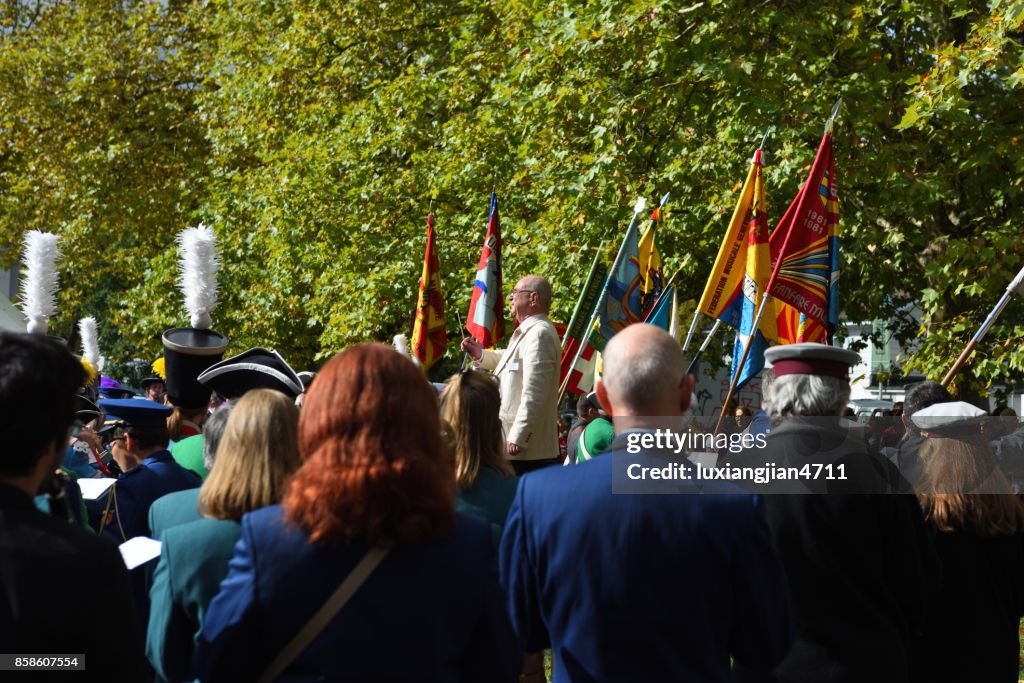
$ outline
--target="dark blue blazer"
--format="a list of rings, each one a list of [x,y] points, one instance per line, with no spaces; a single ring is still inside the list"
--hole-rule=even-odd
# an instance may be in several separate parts
[[[630,462],[657,468],[682,458],[654,452],[626,453],[625,435],[619,435],[603,456],[575,466],[550,468],[523,475],[507,520],[500,550],[501,579],[508,594],[509,611],[523,651],[553,648],[556,681],[731,681],[730,657],[760,670],[768,670],[781,659],[793,639],[786,581],[762,514],[760,498],[720,484],[714,489],[733,493],[704,493],[693,483],[681,482],[653,489],[662,493],[612,493],[613,468],[623,470]]]
[[[521,661],[504,611],[496,574],[492,568],[491,534],[487,523],[458,513],[454,534],[447,540],[396,545],[341,611],[277,680],[284,681],[514,681]],[[197,673],[204,682],[255,680],[341,583],[368,550],[364,543],[330,545],[310,543],[306,533],[285,521],[279,504],[244,515],[241,535],[220,590],[206,611],[195,661]]]
[[[199,487],[202,482],[199,476],[177,464],[168,451],[164,450],[147,457],[140,465],[121,475],[112,490],[116,504],[110,507],[111,514],[103,533],[120,543],[136,536],[149,535],[148,515],[151,504],[168,493]]]

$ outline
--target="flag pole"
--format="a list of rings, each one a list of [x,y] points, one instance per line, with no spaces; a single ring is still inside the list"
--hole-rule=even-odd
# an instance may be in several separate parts
[[[723,409],[715,428],[714,433],[718,433],[724,418],[724,409],[732,398],[737,386],[740,374],[745,364],[757,333],[759,329],[759,324],[763,316],[769,296],[766,288],[752,325],[751,332],[747,340],[740,360],[737,365],[733,370],[731,383],[723,405]]]
[[[695,332],[701,313],[701,312],[698,308],[695,313],[685,340],[682,346],[682,350],[685,354],[689,346]]]
[[[662,299],[673,285],[677,277],[682,272],[682,266],[676,270],[662,290],[658,297],[652,305],[650,310],[645,318],[643,322],[648,322],[650,317],[661,302]]]
[[[466,367],[468,361],[470,357],[468,353],[464,351],[463,354],[463,360],[460,368],[460,372],[464,371]],[[455,312],[457,319],[459,323],[460,329],[460,334],[465,330],[461,316],[456,308]]]
[[[679,339],[678,322],[678,290],[673,289],[672,294],[672,298],[670,314],[669,332],[678,344]]]
[[[976,346],[984,337],[1005,308],[1014,294],[1020,294],[1020,288],[1024,279],[1024,268],[1023,266],[1008,286],[999,300],[990,312],[982,324],[941,381],[942,386],[947,386],[973,352]]]
[[[702,355],[709,345],[712,339],[722,325],[722,319],[716,319],[715,323],[705,338],[705,339],[687,368],[687,374],[693,374]]]
[[[440,260],[438,260],[438,269],[437,273],[439,292],[443,304],[444,302],[443,292],[444,292],[441,273]],[[432,226],[436,219],[432,211],[433,199],[431,199],[428,212],[428,220],[431,225]],[[446,332],[445,343],[445,350],[442,356],[443,357],[447,356],[448,347],[447,336],[447,315],[445,318],[445,328]],[[461,316],[458,315],[458,311],[456,309],[456,315],[459,320],[461,328]],[[460,329],[460,335],[462,330]]]
[[[605,285],[599,298],[594,312],[585,330],[587,335],[574,357],[567,374],[560,387],[556,403],[560,403],[565,393],[574,368],[586,348],[586,341],[589,337],[595,323],[600,315],[601,309],[607,299],[608,279],[612,278],[622,262],[626,246],[627,239],[631,230],[635,229],[638,217],[646,207],[646,201],[640,196],[634,206],[634,213],[619,250],[606,279]]]
[[[606,240],[602,240],[596,252],[586,280],[580,294],[580,297],[578,301],[568,324],[565,335],[561,341],[561,352],[565,352],[569,338],[569,333],[574,327],[581,312],[580,306],[584,298],[592,285],[592,281],[607,242]]]
[[[831,132],[834,121],[838,114],[842,104],[842,98],[838,97],[832,109],[829,117],[826,122],[824,133],[827,134]]]

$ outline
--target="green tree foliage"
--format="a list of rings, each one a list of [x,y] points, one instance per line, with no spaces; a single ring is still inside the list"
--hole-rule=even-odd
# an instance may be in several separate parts
[[[923,339],[913,367],[941,375],[1022,262],[1014,218],[1021,208],[1021,2],[939,1],[802,3],[500,0],[496,1],[212,1],[191,3],[43,3],[33,19],[18,18],[26,3],[10,3],[0,60],[5,138],[0,167],[0,231],[13,240],[29,227],[48,227],[131,255],[110,275],[91,251],[76,265],[100,286],[63,295],[62,304],[82,308],[88,291],[117,292],[90,302],[118,320],[124,343],[155,351],[160,330],[183,323],[180,298],[171,291],[175,267],[170,236],[199,218],[215,226],[223,244],[222,304],[213,317],[237,351],[258,343],[276,346],[300,366],[352,342],[409,332],[429,206],[436,212],[447,308],[465,312],[484,230],[489,192],[498,191],[507,282],[531,271],[549,274],[556,288],[555,318],[567,319],[595,248],[604,239],[614,250],[636,196],[673,195],[659,245],[691,306],[699,297],[754,148],[770,126],[766,163],[769,214],[776,220],[803,181],[834,99],[844,98],[835,133],[843,235],[843,309],[849,320],[887,319],[902,340]],[[1017,381],[1023,371],[1015,302],[968,369],[979,385]],[[125,124],[142,105],[149,114],[137,131]],[[144,99],[128,97],[152,79],[155,84]],[[914,303],[924,312],[920,324],[907,314]],[[83,81],[86,71],[112,80]]]
[[[157,312],[173,313],[171,302],[154,301],[129,305],[124,293],[157,273],[161,253],[170,250],[176,230],[194,220],[206,198],[207,148],[203,126],[195,111],[195,36],[180,3],[107,1],[67,2],[6,2],[0,10],[0,226],[5,266],[16,258],[23,233],[34,228],[61,234],[62,264],[59,315],[50,329],[72,339],[80,316],[98,315],[105,354],[116,362],[140,353],[151,359],[159,353],[159,339],[149,338]],[[159,272],[160,287],[170,288],[167,268]]]

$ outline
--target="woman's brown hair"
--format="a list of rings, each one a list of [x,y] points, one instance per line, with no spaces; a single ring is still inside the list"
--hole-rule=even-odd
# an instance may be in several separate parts
[[[1014,495],[1006,478],[1000,469],[983,434],[959,438],[928,437],[923,440],[919,452],[923,467],[923,473],[917,485],[918,497],[925,515],[940,531],[948,532],[962,530],[984,537],[1016,534],[1024,529],[1024,504]]]
[[[453,527],[455,489],[451,462],[442,444],[436,392],[413,362],[384,344],[360,344],[341,352],[324,366],[306,396],[299,423],[299,447],[302,464],[291,483],[283,501],[286,518],[307,531],[312,541],[342,542],[359,539],[372,543],[378,540],[411,541],[449,536]]]
[[[467,371],[451,376],[441,396],[441,418],[450,425],[452,434],[452,446],[455,462],[455,478],[458,488],[472,489],[482,465],[511,476],[514,472],[505,457],[505,444],[499,415],[500,407],[500,397],[497,385],[492,376],[479,372]]]
[[[298,411],[292,400],[280,392],[269,389],[256,389],[245,393],[232,410],[217,448],[214,465],[199,494],[199,506],[205,516],[220,519],[240,519],[242,515],[253,510],[280,502],[288,478],[299,466],[297,439]]]
[[[172,412],[167,419],[167,428],[170,439],[176,441],[182,438],[182,432],[185,426],[184,422],[188,421],[198,426],[201,426],[206,416],[208,409],[207,405],[197,408],[183,408],[178,406],[174,406]]]

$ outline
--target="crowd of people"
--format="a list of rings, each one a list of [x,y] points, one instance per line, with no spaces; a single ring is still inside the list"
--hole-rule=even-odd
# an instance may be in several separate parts
[[[181,412],[155,401],[163,387],[149,381],[146,398],[85,399],[83,365],[66,349],[46,336],[0,333],[0,406],[11,427],[0,469],[0,641],[4,653],[82,654],[90,677],[114,681],[384,680],[391,681],[544,681],[544,651],[550,651],[555,681],[1016,681],[1019,622],[1024,612],[1024,507],[1002,471],[990,421],[931,382],[909,391],[899,421],[904,433],[890,444],[844,422],[853,352],[815,343],[769,348],[764,411],[731,410],[734,430],[767,434],[764,448],[722,454],[718,465],[839,466],[850,476],[793,487],[780,481],[756,490],[735,481],[701,481],[686,453],[644,439],[686,424],[694,384],[677,340],[657,327],[636,323],[619,332],[605,348],[603,377],[579,403],[563,449],[558,443],[558,338],[547,316],[553,292],[544,277],[526,276],[512,289],[509,308],[518,325],[505,350],[484,349],[470,338],[461,346],[474,364],[449,379],[440,394],[407,355],[373,342],[344,349],[325,364],[312,380],[298,377],[276,353],[257,348],[202,368],[193,378],[227,400],[214,410]],[[128,569],[119,550],[142,536],[160,541],[159,555]],[[103,587],[99,602],[74,599],[65,590],[70,573]],[[84,500],[74,479],[112,475],[122,471],[105,493]],[[681,473],[673,481],[628,482],[625,467]],[[110,449],[112,458],[82,459],[82,442]],[[1007,453],[1024,437],[1003,428],[999,442]],[[187,422],[199,433],[171,439],[170,429]]]

